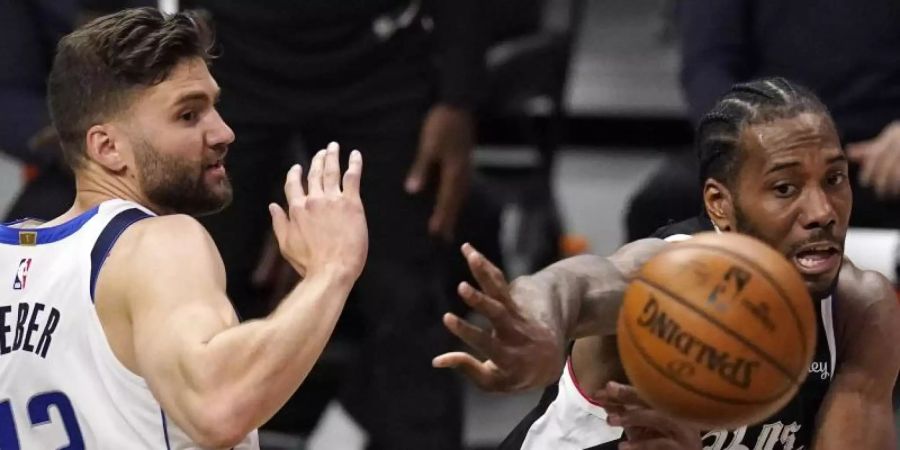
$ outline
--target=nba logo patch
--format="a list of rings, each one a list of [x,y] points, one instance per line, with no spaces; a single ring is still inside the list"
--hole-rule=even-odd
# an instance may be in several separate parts
[[[31,258],[23,258],[20,262],[17,269],[14,280],[13,287],[14,290],[21,290],[25,288],[28,274],[32,260]]]

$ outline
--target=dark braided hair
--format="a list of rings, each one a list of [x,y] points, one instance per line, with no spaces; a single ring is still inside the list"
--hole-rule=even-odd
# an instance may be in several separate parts
[[[815,113],[830,118],[830,114],[824,105],[809,89],[779,77],[772,77],[734,85],[715,105],[710,112],[703,117],[697,129],[696,142],[700,165],[700,178],[701,186],[707,179],[712,178],[732,187],[735,181],[742,154],[740,146],[740,135],[745,126],[762,124],[777,119],[791,118],[803,113]]]
[[[53,124],[58,133],[65,158],[74,169],[84,162],[86,132],[93,125],[104,121],[128,107],[129,95],[138,87],[148,87],[164,81],[176,65],[183,60],[196,57],[208,62],[212,57],[213,32],[204,15],[193,10],[166,16],[155,8],[146,7],[125,10],[96,19],[61,39],[58,45],[48,83],[48,102]]]

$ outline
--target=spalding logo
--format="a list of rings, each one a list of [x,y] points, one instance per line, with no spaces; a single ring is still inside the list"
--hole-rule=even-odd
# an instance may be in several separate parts
[[[757,361],[753,361],[742,358],[735,358],[727,352],[720,350],[683,329],[681,325],[662,311],[656,298],[651,295],[644,307],[637,323],[640,327],[645,328],[652,334],[697,364],[717,373],[720,378],[733,385],[745,389],[750,387],[753,371],[761,364]],[[677,374],[680,378],[687,374],[692,374],[693,370],[684,369],[683,362],[678,364]]]

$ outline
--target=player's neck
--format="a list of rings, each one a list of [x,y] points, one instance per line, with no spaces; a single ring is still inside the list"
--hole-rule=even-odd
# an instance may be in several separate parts
[[[120,177],[99,177],[89,173],[76,174],[75,180],[76,184],[76,194],[72,206],[63,214],[45,223],[44,226],[50,226],[63,223],[85,212],[106,201],[116,199],[131,201],[153,210],[157,209],[139,192],[136,186],[126,182]]]
[[[76,196],[73,208],[77,208],[82,212],[108,200],[117,199],[126,200],[139,204],[152,210],[157,210],[154,206],[139,189],[134,183],[129,183],[123,182],[121,178],[111,178],[76,177]]]

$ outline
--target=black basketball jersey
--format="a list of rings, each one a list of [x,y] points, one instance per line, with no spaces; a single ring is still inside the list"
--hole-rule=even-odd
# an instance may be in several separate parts
[[[818,334],[816,351],[807,377],[795,396],[783,409],[761,423],[732,430],[718,430],[703,433],[703,450],[807,450],[811,447],[816,419],[838,363],[836,352],[832,312],[835,299],[831,296],[817,302],[816,313]],[[606,415],[599,406],[591,406],[591,400],[581,392],[571,368],[567,366],[558,384],[546,389],[539,403],[510,434],[500,446],[499,450],[535,450],[547,448],[563,450],[614,450],[624,438],[621,428],[610,427],[605,423]],[[660,239],[715,230],[707,217],[698,217],[668,225],[658,230],[653,236]],[[604,426],[603,433],[598,433],[596,428]]]

